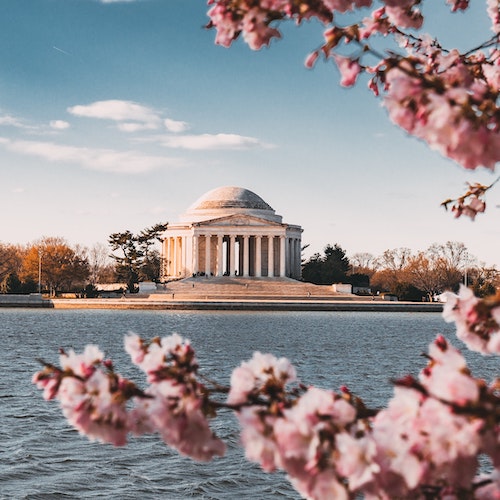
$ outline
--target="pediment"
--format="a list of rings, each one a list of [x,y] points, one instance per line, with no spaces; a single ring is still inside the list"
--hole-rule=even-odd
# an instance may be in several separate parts
[[[194,224],[198,227],[229,227],[233,226],[270,227],[268,226],[277,227],[282,227],[283,224],[253,216],[238,214],[207,220]]]

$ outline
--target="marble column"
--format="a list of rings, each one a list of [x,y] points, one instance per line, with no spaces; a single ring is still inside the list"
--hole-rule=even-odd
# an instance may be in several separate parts
[[[232,278],[235,274],[236,265],[235,256],[235,235],[230,235],[229,242],[229,274]]]
[[[187,237],[182,235],[181,240],[181,249],[180,270],[180,275],[185,277],[185,273],[187,265]]]
[[[274,277],[274,237],[272,236],[268,236],[268,277]]]
[[[296,241],[296,245],[297,251],[296,256],[297,254],[296,263],[296,278],[299,279],[301,278],[301,239],[297,237]]]
[[[209,234],[210,235],[205,235],[205,274],[210,277],[211,269],[211,235]]]
[[[178,252],[177,243],[177,237],[176,235],[173,239],[173,252],[174,256],[173,260],[174,262],[172,268],[172,276],[177,276],[177,256]]]
[[[296,267],[295,262],[296,264],[296,247],[295,242],[296,244],[296,239],[291,237],[290,242],[290,268],[289,273],[290,277],[295,278]]]
[[[249,236],[245,235],[242,240],[243,242],[243,276],[248,278],[249,274]]]
[[[166,247],[166,275],[169,276],[171,275],[172,260],[171,251],[171,238],[169,237],[165,239]]]
[[[279,240],[280,242],[280,277],[286,277],[286,240],[285,236],[280,236]]]
[[[258,235],[254,238],[256,239],[255,252],[255,276],[257,277],[261,277],[262,275],[262,236]]]
[[[219,234],[217,236],[217,276],[223,276],[224,271],[223,268],[223,235]]]
[[[198,254],[199,248],[199,238],[196,234],[193,237],[193,242],[192,263],[192,274],[197,275],[199,268]]]

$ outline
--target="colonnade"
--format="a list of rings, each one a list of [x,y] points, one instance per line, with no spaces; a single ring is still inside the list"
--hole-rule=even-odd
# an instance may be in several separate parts
[[[290,277],[298,279],[301,275],[301,242],[300,233],[287,235],[261,234],[244,234],[212,232],[195,233],[179,232],[168,236],[168,231],[164,236],[162,257],[163,261],[162,274],[163,279],[186,277],[193,275],[223,276],[264,277]]]

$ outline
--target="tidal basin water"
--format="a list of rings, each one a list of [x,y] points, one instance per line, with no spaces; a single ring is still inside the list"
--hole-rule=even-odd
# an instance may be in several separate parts
[[[62,416],[57,402],[45,402],[40,392],[31,383],[32,374],[40,368],[36,358],[58,363],[58,347],[73,348],[79,353],[88,342],[98,344],[114,362],[117,371],[143,384],[144,378],[131,365],[123,348],[123,336],[131,330],[147,338],[178,333],[190,339],[197,353],[202,373],[223,383],[228,383],[231,370],[257,350],[287,357],[293,362],[302,382],[336,390],[344,384],[373,407],[383,407],[393,391],[388,379],[411,373],[416,374],[426,362],[420,355],[437,333],[443,333],[455,346],[463,347],[454,336],[454,326],[444,323],[439,313],[284,312],[166,312],[160,311],[55,310],[2,309],[0,313],[0,339],[2,346],[0,361],[0,499],[112,498],[117,499],[253,499],[300,498],[282,474],[265,474],[257,466],[246,461],[238,440],[238,425],[231,412],[223,413],[213,427],[229,446],[226,456],[207,464],[196,463],[180,456],[153,436],[133,439],[127,447],[119,448],[90,442],[71,428]],[[470,353],[467,357],[474,374],[490,380],[498,374],[499,360]]]

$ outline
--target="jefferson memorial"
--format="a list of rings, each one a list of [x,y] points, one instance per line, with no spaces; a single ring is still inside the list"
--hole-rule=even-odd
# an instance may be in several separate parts
[[[162,258],[161,281],[165,282],[170,280],[201,275],[209,276],[278,277],[301,278],[301,226],[283,223],[280,215],[258,195],[247,189],[236,187],[220,187],[206,193],[201,197],[182,214],[178,223],[169,224],[167,229],[162,235]]]

